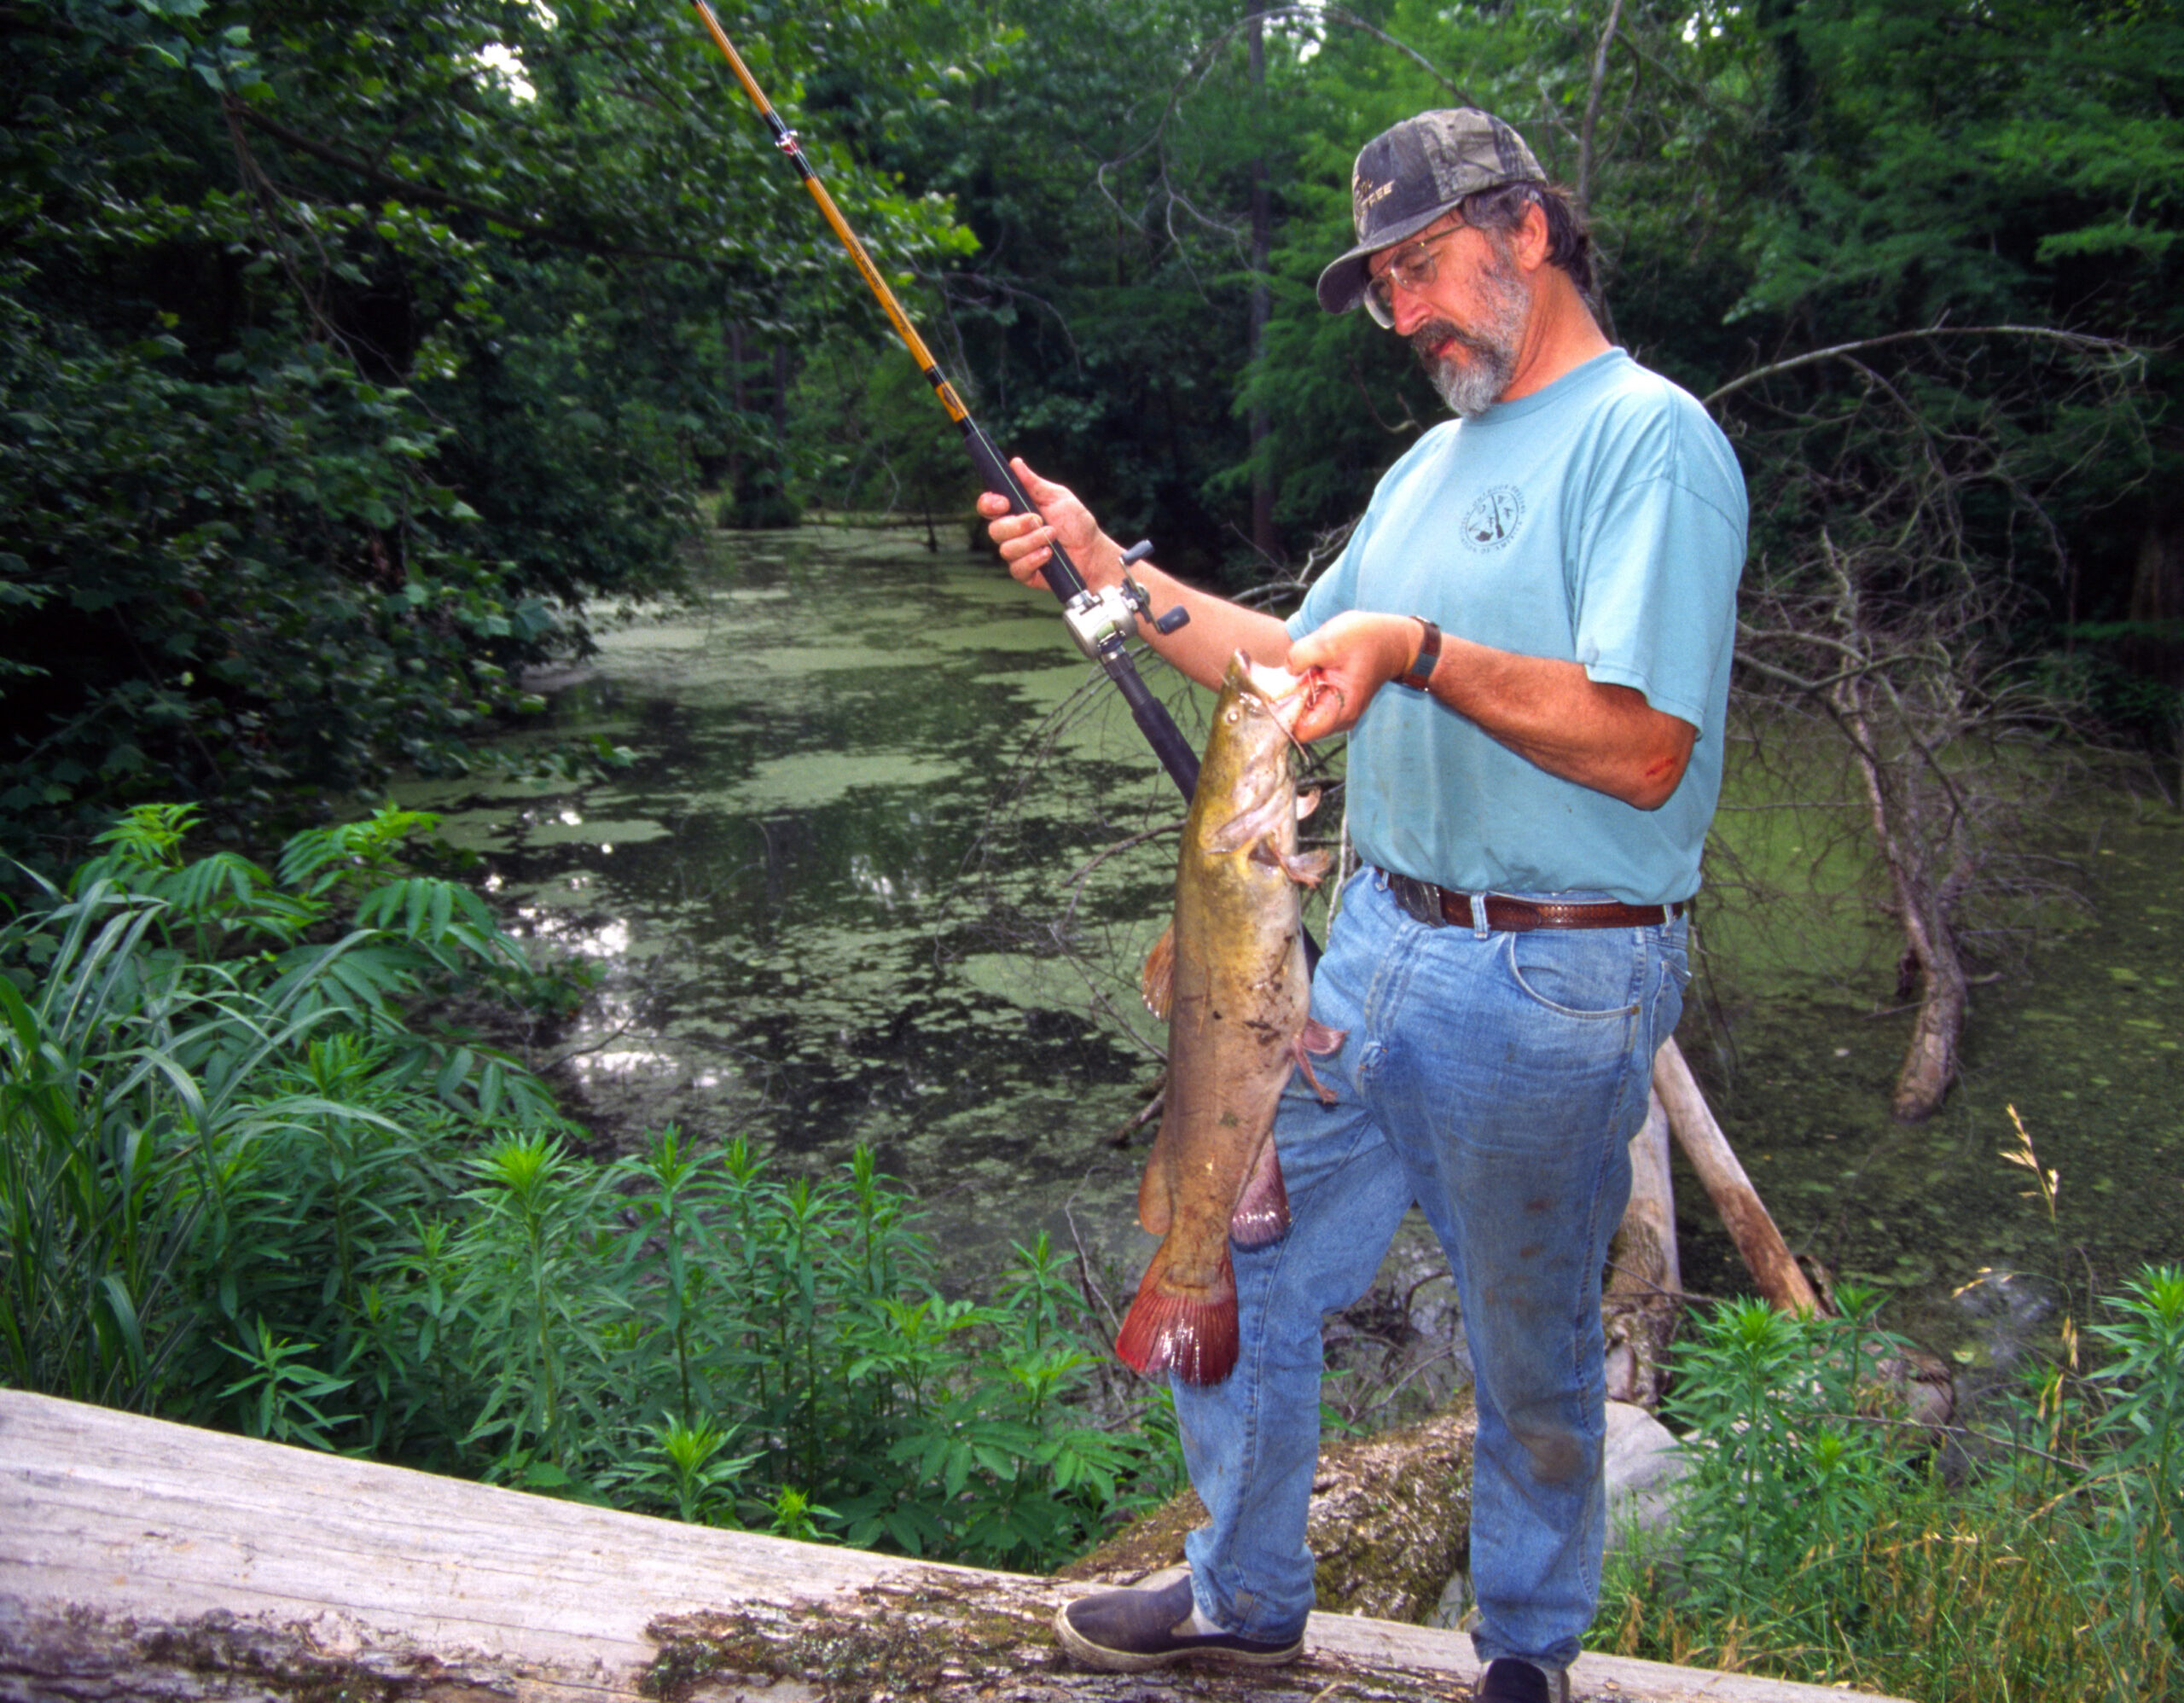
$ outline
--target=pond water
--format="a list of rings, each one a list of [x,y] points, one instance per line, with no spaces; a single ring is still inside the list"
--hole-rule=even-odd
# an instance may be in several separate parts
[[[1876,925],[1860,973],[1847,969],[1858,954],[1805,951],[1833,961],[1798,975],[1785,968],[1798,949],[1728,903],[1717,910],[1716,939],[1727,959],[1714,1001],[1695,1000],[1679,1035],[1745,1166],[1795,1249],[1891,1297],[1893,1322],[1975,1368],[2015,1344],[1986,1271],[2019,1271],[2039,1278],[2035,1322],[2050,1334],[2067,1310],[2084,1322],[2088,1295],[2111,1293],[2148,1263],[2184,1260],[2184,818],[2122,791],[2084,793],[2052,849],[2082,904],[2049,911],[2036,942],[1973,988],[1958,1083],[1931,1121],[1908,1127],[1890,1117],[1886,1101],[1909,1036],[1912,1014],[1896,997],[1893,962],[1901,938]],[[1704,1221],[1704,1197],[1678,1189],[1688,1288],[1735,1287],[1734,1255]],[[2051,1213],[2030,1171],[2002,1157],[2021,1148],[2019,1121],[2041,1167],[2059,1179]],[[1725,813],[1725,834],[1749,832]]]
[[[402,801],[440,811],[448,838],[483,855],[482,880],[520,933],[597,967],[597,997],[534,1061],[557,1067],[580,1115],[609,1139],[629,1142],[670,1120],[708,1138],[746,1135],[791,1165],[832,1165],[861,1142],[918,1192],[952,1270],[971,1282],[1042,1228],[1130,1283],[1148,1245],[1133,1222],[1142,1153],[1112,1142],[1155,1084],[1157,1031],[1135,997],[1136,965],[1166,918],[1178,805],[1119,705],[1062,636],[1051,599],[1014,585],[985,555],[925,549],[918,533],[810,527],[720,538],[687,607],[628,614],[604,627],[592,665],[544,682],[551,724],[510,745],[604,734],[636,753],[632,765],[582,788],[467,783],[409,788]],[[2081,1293],[2184,1252],[2184,833],[2175,814],[2115,799],[2088,811],[2077,878],[2096,909],[2036,950],[2028,972],[1977,991],[1961,1085],[1937,1119],[1913,1130],[1889,1119],[1885,1096],[1908,1029],[1885,972],[1790,974],[1766,918],[1723,910],[1710,997],[1693,1001],[1682,1037],[1748,1171],[1795,1248],[1891,1294],[1896,1316],[1937,1347],[1976,1363],[1993,1347],[1955,1291],[1989,1266],[2035,1271]],[[1741,1287],[1734,1254],[1687,1176],[1678,1211],[1688,1287],[1717,1293]],[[2062,1181],[2053,1222],[1998,1150],[2015,1144],[2009,1102]],[[1196,737],[1206,700],[1155,665],[1148,675]]]
[[[1135,964],[1159,930],[1172,876],[1172,837],[1106,858],[1101,852],[1180,815],[1113,692],[1092,689],[1047,596],[1015,586],[987,556],[928,552],[913,533],[815,527],[723,538],[689,607],[628,615],[603,627],[592,666],[540,682],[552,724],[510,744],[607,735],[636,760],[593,784],[556,792],[516,782],[410,788],[402,801],[440,811],[447,838],[484,856],[484,882],[520,934],[595,966],[600,989],[577,1026],[533,1056],[560,1069],[585,1121],[623,1142],[671,1120],[706,1138],[744,1135],[789,1163],[830,1164],[862,1142],[922,1197],[944,1253],[987,1267],[1040,1229],[1133,1256],[1137,1159],[1106,1141],[1147,1099],[1159,1061],[1114,1019],[1087,1020],[1095,997],[1150,1037],[1154,1027],[1113,965]],[[1188,718],[1193,693],[1165,677]]]

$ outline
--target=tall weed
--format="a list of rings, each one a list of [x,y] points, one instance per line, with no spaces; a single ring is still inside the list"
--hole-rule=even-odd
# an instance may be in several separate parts
[[[2167,1696],[2184,1677],[2184,1557],[2180,1557],[2179,1476],[2184,1473],[2184,1270],[2160,1266],[2142,1272],[2088,1334],[2110,1357],[2088,1378],[2050,1366],[1995,1415],[1955,1434],[1949,1473],[1931,1437],[1902,1420],[1871,1369],[1901,1346],[1873,1328],[1870,1297],[1850,1294],[1844,1318],[1789,1317],[1749,1303],[1722,1308],[1678,1353],[1676,1405],[1693,1465],[1672,1549],[1630,1551],[1611,1567],[1595,1645],[1625,1654],[1862,1688],[1945,1703],[2042,1695],[2129,1700]]]
[[[910,1203],[863,1151],[831,1176],[775,1177],[743,1142],[701,1154],[668,1129],[643,1153],[605,1164],[583,1154],[543,1085],[517,1064],[422,1014],[456,991],[555,998],[473,893],[404,870],[401,846],[430,819],[397,811],[291,840],[272,874],[229,852],[187,859],[188,811],[152,806],[127,816],[64,892],[47,886],[0,937],[0,1382],[688,1519],[1011,1565],[1046,1566],[1096,1541],[1103,1518],[1171,1487],[1163,1404],[1136,1412],[1084,1334],[1085,1301],[1043,1237],[1025,1248],[990,1304],[944,1295]]]

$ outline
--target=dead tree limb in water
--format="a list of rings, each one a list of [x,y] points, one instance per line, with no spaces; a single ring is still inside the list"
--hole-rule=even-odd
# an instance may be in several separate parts
[[[1785,1311],[1821,1311],[1821,1305],[1723,1135],[1673,1037],[1664,1043],[1654,1059],[1653,1083],[1672,1130],[1707,1190],[1764,1298]]]
[[[2084,468],[2140,430],[2131,402],[2140,357],[2127,346],[2032,326],[1898,333],[1771,363],[1713,392],[1752,471],[1755,549],[1742,598],[1738,643],[1740,705],[1755,729],[1755,774],[1771,763],[1792,798],[1827,791],[1807,807],[1863,823],[1887,897],[1874,896],[1902,934],[1899,999],[1916,989],[1918,1014],[1891,1098],[1895,1116],[1915,1123],[1938,1111],[1956,1073],[1973,956],[2004,961],[2030,937],[2042,904],[2067,893],[2036,861],[2042,829],[2059,827],[2068,756],[2091,723],[2071,695],[2069,671],[2035,668],[2015,633],[2043,598],[2068,606],[2075,573],[2054,503]],[[1821,727],[1848,760],[1832,779],[1823,770]]]
[[[1895,764],[1885,762],[1867,708],[1877,678],[1899,710],[1904,706],[1878,666],[1839,671],[1829,689],[1828,701],[1849,740],[1869,805],[1876,846],[1889,873],[1897,917],[1908,943],[1898,985],[1915,974],[1921,989],[1918,1015],[1891,1097],[1891,1111],[1901,1121],[1918,1122],[1937,1112],[1958,1072],[1959,1048],[1967,1007],[1968,979],[1955,940],[1951,912],[1978,867],[1965,796],[1909,716],[1898,718],[1902,738],[1918,750]],[[1824,530],[1821,541],[1841,596],[1838,622],[1854,651],[1865,646],[1856,584]],[[1929,712],[1929,730],[1955,740],[1965,729],[1943,724],[1938,711]]]

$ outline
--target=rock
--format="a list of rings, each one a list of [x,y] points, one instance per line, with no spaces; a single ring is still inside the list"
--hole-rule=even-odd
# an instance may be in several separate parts
[[[1608,1550],[1613,1554],[1632,1532],[1655,1532],[1672,1524],[1676,1484],[1690,1471],[1691,1462],[1682,1453],[1676,1437],[1656,1418],[1639,1406],[1612,1401],[1607,1407],[1604,1470],[1608,1501]]]
[[[1635,1534],[1664,1531],[1674,1522],[1675,1486],[1691,1469],[1672,1433],[1641,1407],[1617,1400],[1607,1403],[1604,1459],[1608,1509],[1607,1554],[1612,1555]],[[1449,1578],[1425,1624],[1449,1629],[1463,1629],[1473,1607],[1468,1572],[1459,1570]]]

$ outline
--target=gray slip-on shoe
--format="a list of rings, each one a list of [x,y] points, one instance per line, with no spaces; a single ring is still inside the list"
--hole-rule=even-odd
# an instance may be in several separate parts
[[[1194,1602],[1190,1576],[1187,1574],[1160,1588],[1114,1590],[1082,1597],[1065,1605],[1054,1624],[1063,1648],[1083,1665],[1103,1671],[1140,1672],[1185,1662],[1252,1666],[1275,1666],[1295,1660],[1303,1650],[1302,1635],[1287,1641],[1262,1641],[1225,1633],[1197,1632],[1192,1623]]]
[[[1534,1663],[1517,1658],[1502,1658],[1490,1661],[1474,1691],[1472,1703],[1569,1703],[1570,1689],[1566,1669],[1547,1670]]]

